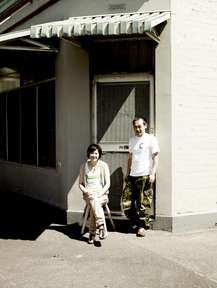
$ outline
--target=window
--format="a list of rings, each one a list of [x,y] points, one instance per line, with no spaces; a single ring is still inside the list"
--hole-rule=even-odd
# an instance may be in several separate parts
[[[0,98],[0,131],[0,157],[1,159],[5,159],[7,158],[6,143],[6,94],[2,94]]]
[[[16,12],[17,10],[22,8],[27,3],[32,1],[29,0],[1,0],[0,7],[0,22],[7,18],[9,16]]]
[[[37,115],[36,98],[36,94],[37,90],[34,86],[24,89],[22,89],[20,94],[21,114],[21,162],[27,164],[33,165],[37,165],[37,142],[36,135],[37,137],[36,122]]]
[[[55,81],[51,80],[24,88],[0,94],[0,127],[1,131],[0,140],[0,158],[13,162],[26,164],[43,167],[55,167],[56,160],[55,143]]]
[[[52,95],[55,95],[55,87],[54,82],[50,83],[45,83],[38,88],[38,151],[39,156],[38,160],[39,162],[39,166],[46,166],[55,167],[55,102]]]
[[[14,162],[20,162],[20,104],[19,89],[18,91],[14,91],[7,94],[7,111],[6,109],[7,116],[6,121],[7,121],[6,125],[7,129],[7,152],[8,150],[7,160]]]

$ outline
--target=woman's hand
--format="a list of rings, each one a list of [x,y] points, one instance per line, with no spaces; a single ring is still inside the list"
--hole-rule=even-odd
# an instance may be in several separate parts
[[[83,197],[86,198],[90,199],[90,201],[93,197],[93,191],[90,189],[84,188],[83,191]]]
[[[98,198],[102,197],[105,193],[103,189],[99,189],[98,191],[97,189],[97,194]]]

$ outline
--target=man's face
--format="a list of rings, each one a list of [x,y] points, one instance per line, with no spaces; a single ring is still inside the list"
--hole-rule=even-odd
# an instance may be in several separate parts
[[[141,137],[145,132],[146,127],[147,129],[147,124],[144,124],[143,120],[141,119],[140,119],[136,121],[135,122],[133,126],[135,135],[139,137]]]

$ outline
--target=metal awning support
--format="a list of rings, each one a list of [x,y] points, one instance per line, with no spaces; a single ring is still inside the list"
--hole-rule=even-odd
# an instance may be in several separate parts
[[[57,53],[58,51],[58,49],[48,48],[50,49],[41,48],[37,47],[33,47],[19,46],[14,46],[4,45],[0,45],[0,50],[9,50],[16,51],[14,50],[23,51],[27,51],[44,52],[50,52],[55,53],[53,52]]]
[[[30,36],[30,29],[24,29],[26,30],[22,30],[13,32],[6,33],[1,35],[0,33],[0,45],[2,42],[6,42],[11,40],[16,39],[27,36]]]
[[[50,49],[52,48],[48,45],[46,45],[40,42],[33,40],[25,38],[21,38],[20,40],[25,43],[38,47],[42,49]]]
[[[52,52],[58,52],[58,49],[56,49],[48,45],[46,45],[38,41],[32,40],[34,39],[24,38],[26,37],[30,37],[30,29],[26,29],[24,30],[7,33],[0,35],[0,50],[16,50],[23,51]],[[28,44],[28,46],[20,45],[12,45],[10,44],[14,41],[12,40],[19,40],[24,43]]]

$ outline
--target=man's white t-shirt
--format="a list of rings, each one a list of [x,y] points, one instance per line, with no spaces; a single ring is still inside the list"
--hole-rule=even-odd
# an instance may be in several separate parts
[[[155,136],[150,134],[144,133],[142,137],[135,136],[129,139],[129,152],[132,153],[132,162],[131,166],[130,175],[136,177],[141,176],[150,175],[152,171],[152,161],[153,163],[152,156],[153,154],[159,152],[159,146],[157,140]]]

